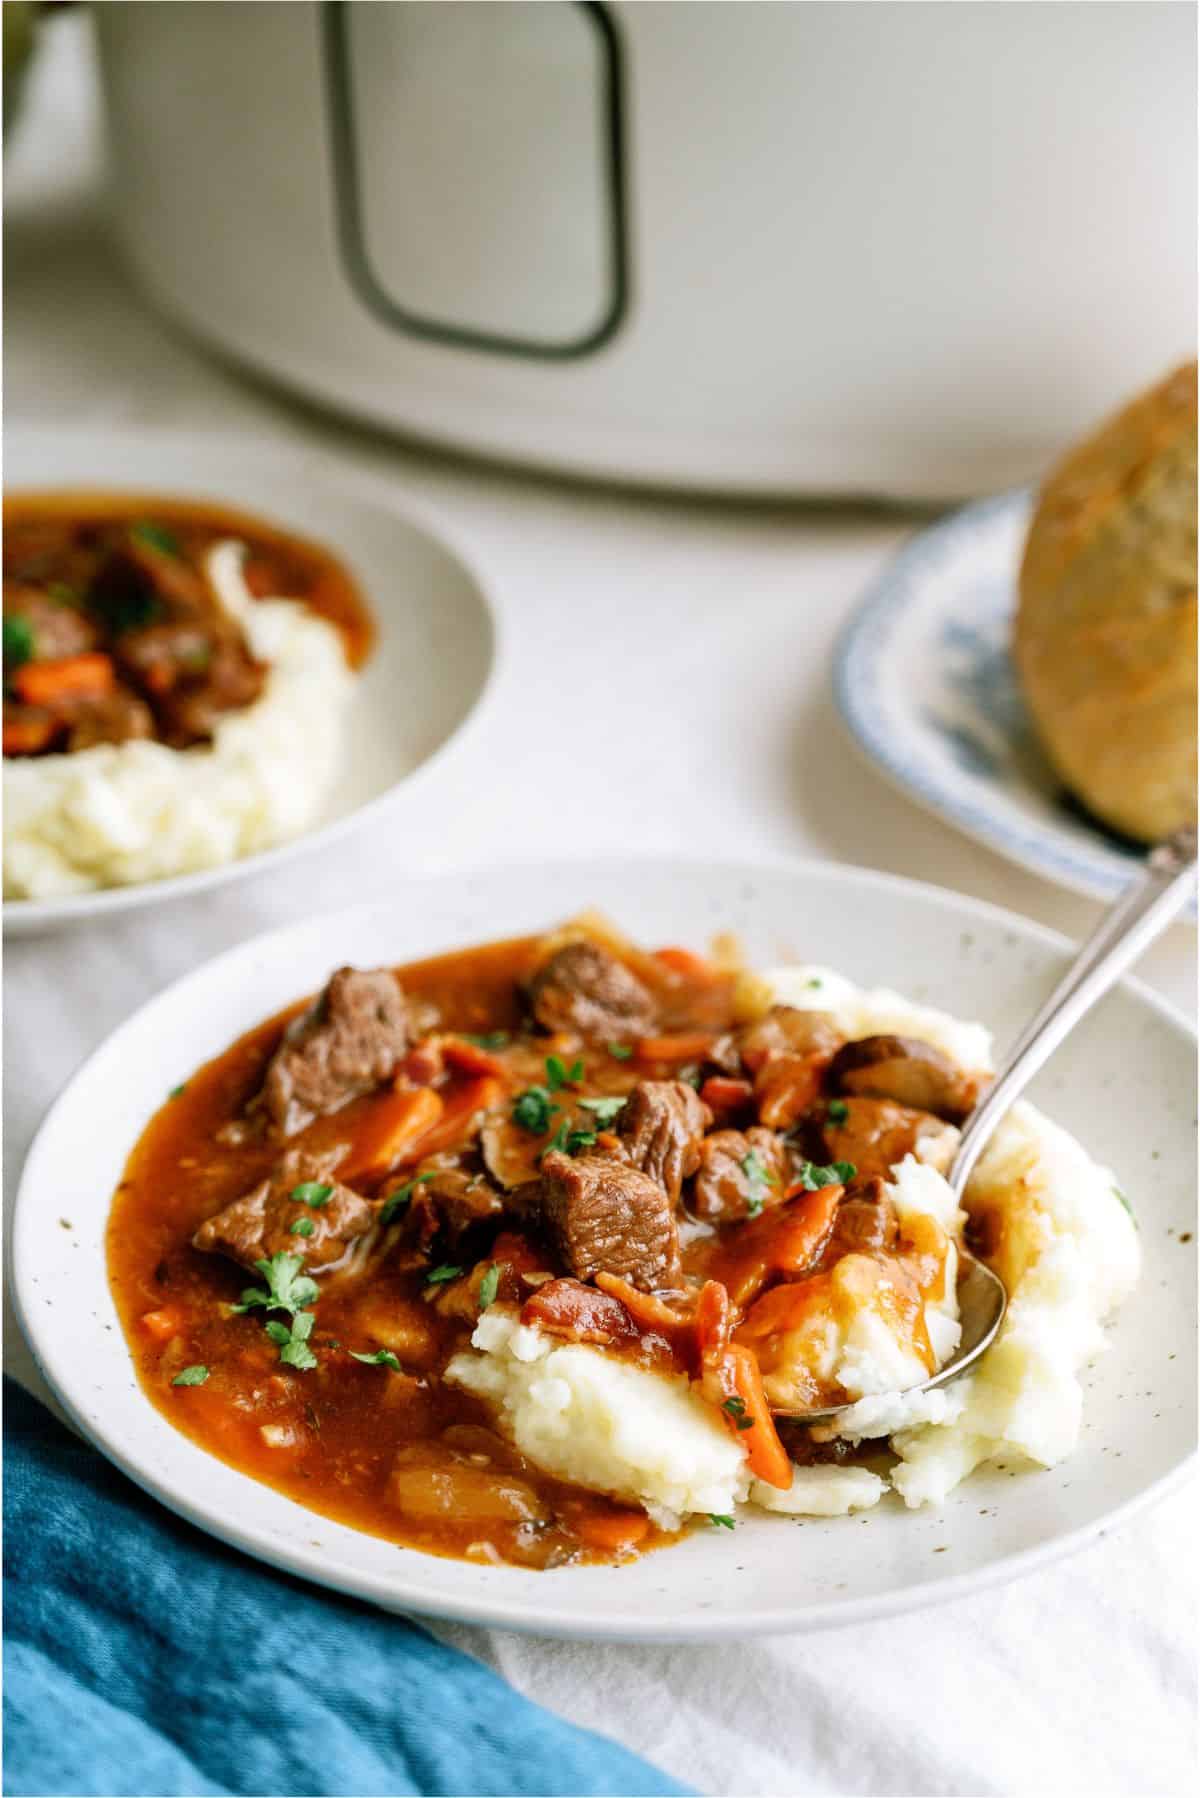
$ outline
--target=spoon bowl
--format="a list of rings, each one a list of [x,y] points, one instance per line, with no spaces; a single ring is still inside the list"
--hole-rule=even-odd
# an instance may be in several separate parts
[[[929,1379],[913,1390],[928,1391],[947,1384],[961,1376],[990,1346],[997,1336],[1007,1310],[1007,1291],[999,1277],[982,1262],[964,1252],[961,1257],[957,1287],[962,1332],[957,1350]],[[795,1411],[773,1408],[774,1417],[812,1424],[830,1421],[850,1408],[846,1403],[826,1408]]]

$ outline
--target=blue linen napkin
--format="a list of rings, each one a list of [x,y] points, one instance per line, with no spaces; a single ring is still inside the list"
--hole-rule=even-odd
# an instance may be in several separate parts
[[[372,1795],[639,1795],[680,1794],[688,1789],[605,1738],[566,1723],[521,1697],[494,1673],[408,1623],[355,1600],[319,1591],[219,1544],[156,1504],[12,1381],[5,1379],[5,1792],[13,1795],[93,1794],[124,1798],[145,1794]]]

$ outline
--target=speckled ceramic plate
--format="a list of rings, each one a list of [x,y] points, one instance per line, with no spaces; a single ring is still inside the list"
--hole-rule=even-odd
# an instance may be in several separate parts
[[[1142,850],[1085,815],[1066,794],[1037,744],[1020,694],[1009,650],[1019,565],[1030,518],[1031,495],[1016,491],[970,505],[913,538],[876,582],[844,630],[836,652],[834,675],[836,703],[855,740],[881,771],[912,798],[995,850],[1047,879],[1093,896],[1113,899],[1129,881]]]
[[[1186,1242],[1194,1210],[1194,1040],[1185,1024],[1148,990],[1129,982],[1107,997],[1037,1079],[1033,1097],[1115,1171],[1140,1214],[1145,1273],[1086,1382],[1084,1433],[1076,1455],[1051,1473],[997,1466],[978,1472],[939,1510],[906,1511],[893,1495],[864,1515],[817,1521],[745,1512],[734,1532],[697,1529],[679,1544],[624,1568],[567,1568],[548,1573],[431,1558],[331,1522],[213,1459],[175,1430],[139,1391],[106,1282],[103,1240],[111,1195],[131,1145],[168,1090],[252,1024],[317,986],[347,957],[366,966],[542,928],[589,905],[600,907],[643,941],[705,944],[717,930],[735,930],[757,963],[805,957],[990,1023],[1002,1043],[1015,1033],[1065,964],[1063,941],[990,905],[856,868],[634,860],[509,867],[406,884],[386,903],[323,917],[255,939],[204,965],[144,1005],[80,1070],[47,1117],[24,1170],[13,1228],[14,1289],[20,1320],[44,1374],[78,1426],[127,1473],[174,1510],[259,1558],[395,1609],[545,1633],[601,1638],[697,1639],[817,1628],[900,1611],[1010,1577],[1080,1545],[1176,1484],[1193,1449],[1195,1432],[1194,1257]]]

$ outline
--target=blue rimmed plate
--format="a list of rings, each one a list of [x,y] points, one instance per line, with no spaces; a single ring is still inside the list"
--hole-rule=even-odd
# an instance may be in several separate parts
[[[877,767],[910,797],[983,843],[1044,878],[1096,897],[1112,899],[1126,886],[1144,852],[1078,810],[1045,760],[1025,710],[1009,651],[1018,570],[1033,503],[1029,491],[1018,491],[973,503],[916,536],[899,554],[867,594],[840,637],[835,660],[835,701],[854,738]]]

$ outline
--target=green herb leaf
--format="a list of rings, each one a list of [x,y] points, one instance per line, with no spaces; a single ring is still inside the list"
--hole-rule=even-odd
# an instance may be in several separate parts
[[[427,1284],[439,1284],[448,1282],[458,1277],[464,1272],[460,1266],[450,1265],[441,1265],[430,1271],[426,1277]]]
[[[15,669],[32,658],[35,650],[34,632],[28,620],[19,614],[3,617],[3,662],[6,669]]]
[[[295,1312],[317,1298],[319,1290],[314,1280],[302,1272],[304,1261],[302,1256],[281,1251],[269,1258],[261,1258],[254,1263],[266,1282],[266,1289],[250,1288],[244,1290],[235,1311],[244,1312],[258,1306]]]
[[[761,1214],[769,1188],[777,1184],[777,1176],[770,1171],[755,1150],[751,1150],[741,1160],[740,1167],[747,1180],[747,1214],[751,1219]]]
[[[477,1034],[467,1033],[462,1033],[463,1039],[485,1050],[494,1051],[504,1047],[510,1042],[510,1033],[503,1030],[498,1030],[490,1032]]]
[[[290,1342],[292,1333],[288,1326],[276,1320],[268,1320],[264,1326],[266,1333],[277,1345],[284,1346]]]
[[[612,1097],[580,1098],[579,1105],[593,1113],[598,1124],[604,1127],[612,1122],[624,1107],[626,1100],[622,1095]]]
[[[478,1298],[480,1312],[486,1310],[496,1300],[501,1274],[501,1264],[495,1262],[489,1266],[480,1283]]]
[[[823,980],[819,977],[810,977],[806,983],[809,989],[820,989],[823,985]]]
[[[350,1351],[352,1358],[365,1365],[379,1365],[398,1372],[402,1371],[400,1362],[392,1351],[384,1348],[370,1354]]]
[[[1129,1199],[1122,1190],[1114,1185],[1112,1189],[1113,1194],[1127,1212],[1136,1228],[1140,1228],[1136,1214]]]
[[[620,1061],[625,1061],[631,1059],[634,1053],[632,1046],[619,1043],[611,1042],[607,1045],[609,1055]]]
[[[303,1203],[314,1209],[318,1209],[328,1203],[333,1194],[334,1189],[332,1184],[305,1182],[294,1187],[289,1196],[293,1199]]]
[[[526,1089],[516,1098],[512,1110],[513,1121],[534,1135],[543,1135],[549,1130],[552,1115],[560,1109],[552,1100],[546,1086],[536,1085]]]
[[[583,1079],[584,1065],[582,1058],[577,1058],[569,1069],[558,1054],[552,1054],[545,1059],[545,1066],[549,1091],[555,1092],[566,1086],[576,1085]]]
[[[169,1093],[168,1097],[172,1100],[176,1099],[182,1095],[187,1089],[187,1083],[185,1082],[174,1087]]]
[[[176,557],[180,555],[180,546],[178,540],[168,528],[149,520],[143,520],[131,525],[130,536],[136,541],[161,553]]]
[[[847,1162],[838,1162],[823,1167],[806,1161],[801,1164],[798,1176],[798,1182],[805,1190],[813,1191],[835,1184],[847,1184],[857,1171],[855,1165]]]
[[[716,1514],[708,1514],[708,1522],[714,1527],[731,1530],[735,1529],[735,1518],[732,1516]]]
[[[209,1377],[209,1368],[201,1364],[195,1364],[184,1368],[171,1380],[172,1387],[191,1387],[203,1385]]]
[[[279,1359],[282,1364],[290,1366],[300,1371],[310,1370],[318,1365],[318,1358],[305,1342],[293,1336],[292,1340],[281,1350]]]
[[[294,1221],[289,1228],[289,1233],[307,1238],[314,1234],[315,1226],[312,1219],[302,1216]]]
[[[390,1223],[397,1212],[410,1202],[415,1186],[434,1180],[437,1176],[436,1169],[416,1175],[390,1195],[385,1201],[379,1215],[379,1223],[384,1224]]]
[[[845,1100],[835,1099],[830,1101],[827,1106],[827,1114],[829,1119],[836,1123],[843,1123],[848,1118],[848,1105]]]
[[[585,1149],[594,1145],[597,1140],[597,1132],[581,1129],[573,1129],[568,1134],[565,1146],[567,1154],[575,1157]]]

